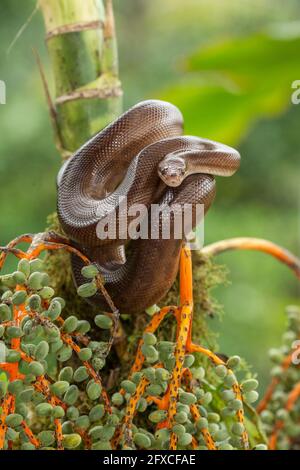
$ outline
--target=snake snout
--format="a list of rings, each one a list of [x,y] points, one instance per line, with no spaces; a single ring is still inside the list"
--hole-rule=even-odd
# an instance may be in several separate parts
[[[185,161],[181,158],[174,159],[167,161],[161,161],[158,167],[158,172],[159,176],[166,185],[172,187],[176,187],[180,186],[186,175],[186,165]]]

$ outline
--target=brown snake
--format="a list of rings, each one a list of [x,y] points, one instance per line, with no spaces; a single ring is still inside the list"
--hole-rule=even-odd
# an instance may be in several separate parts
[[[99,268],[105,281],[105,285],[120,313],[137,313],[158,302],[171,287],[177,274],[180,252],[183,240],[174,237],[174,217],[170,216],[171,232],[172,236],[167,239],[162,238],[162,226],[165,214],[179,206],[183,208],[184,204],[191,204],[194,225],[196,205],[203,204],[206,213],[215,196],[215,175],[230,176],[239,168],[240,154],[232,148],[203,138],[183,136],[183,117],[175,106],[165,102],[152,100],[139,103],[86,143],[64,164],[58,176],[58,215],[64,231]],[[106,221],[115,216],[118,229],[125,220],[128,225],[137,217],[136,211],[133,216],[128,210],[125,217],[119,203],[126,197],[128,209],[138,203],[149,209],[152,203],[156,203],[160,214],[158,221],[154,223],[149,214],[145,215],[150,226],[157,223],[158,239],[131,238],[127,230],[116,239],[99,239],[99,221]],[[82,263],[75,256],[72,261],[74,278],[77,285],[86,282],[81,274]],[[107,303],[98,293],[92,299],[100,308],[107,309]]]

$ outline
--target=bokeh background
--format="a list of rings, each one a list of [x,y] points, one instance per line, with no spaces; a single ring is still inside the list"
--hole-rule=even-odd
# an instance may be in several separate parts
[[[124,89],[124,109],[142,99],[157,98],[169,100],[181,107],[186,120],[186,133],[220,140],[238,147],[242,156],[241,171],[231,179],[219,179],[217,200],[206,218],[205,243],[236,236],[251,236],[267,238],[299,254],[299,209],[300,105],[291,105],[291,83],[300,78],[300,5],[298,0],[152,0],[114,0],[119,41],[120,73]],[[37,13],[10,52],[7,51],[16,34],[35,8],[36,0],[0,0],[0,78],[7,84],[7,104],[0,107],[0,245],[4,244],[20,233],[42,231],[48,214],[54,211],[56,200],[55,177],[60,165],[60,158],[54,146],[52,132],[39,75],[32,52],[33,47],[39,50],[51,85],[51,76],[45,44],[42,17]],[[230,284],[219,287],[214,293],[219,302],[224,305],[223,321],[213,320],[212,327],[220,333],[220,348],[228,354],[240,354],[252,365],[263,385],[268,381],[268,348],[278,345],[285,325],[285,305],[299,302],[298,283],[287,269],[265,255],[251,252],[237,252],[224,255],[217,260],[228,267]]]

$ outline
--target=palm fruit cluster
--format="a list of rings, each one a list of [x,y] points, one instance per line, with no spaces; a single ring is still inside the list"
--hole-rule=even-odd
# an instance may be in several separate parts
[[[275,450],[300,450],[300,307],[292,306],[287,309],[288,326],[286,331],[283,335],[282,344],[278,349],[272,349],[268,352],[273,365],[271,372],[272,380],[265,396],[258,408],[264,429],[269,439],[269,448]]]
[[[250,427],[251,414],[247,415],[258,398],[258,381],[242,369],[240,357],[234,356],[224,362],[213,355],[217,361],[209,360],[199,353],[185,354],[181,379],[176,399],[176,413],[170,419],[169,410],[173,400],[169,393],[176,369],[175,342],[159,340],[154,332],[146,331],[141,337],[135,362],[129,375],[108,395],[102,380],[105,371],[108,342],[95,340],[94,327],[104,332],[113,331],[113,320],[109,315],[99,313],[94,320],[95,325],[71,315],[63,319],[64,300],[55,296],[48,274],[44,271],[42,259],[21,259],[15,273],[0,277],[1,300],[0,307],[0,412],[0,447],[4,449],[124,449],[168,449],[173,438],[178,449],[221,450],[248,449],[263,450],[267,448],[262,435],[252,421]],[[79,289],[78,295],[86,297],[94,294],[95,279],[98,273],[94,265],[84,267],[82,272],[88,283]]]

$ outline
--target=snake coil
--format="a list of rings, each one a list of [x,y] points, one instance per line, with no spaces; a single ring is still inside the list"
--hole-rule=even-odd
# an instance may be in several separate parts
[[[232,148],[203,138],[183,136],[183,119],[179,110],[169,103],[153,100],[138,103],[81,147],[63,166],[58,175],[58,217],[67,236],[99,267],[105,281],[105,285],[120,313],[137,313],[158,302],[169,290],[176,277],[183,238],[174,237],[175,211],[187,204],[192,208],[193,226],[195,222],[197,205],[202,204],[206,213],[215,196],[215,175],[230,176],[239,168],[240,154]],[[136,203],[148,209],[154,204],[160,216],[153,221],[148,212],[140,216],[142,222],[146,222],[148,236],[154,229],[159,236],[130,239],[129,231],[117,230],[126,223],[127,227],[137,218],[136,211],[133,216],[130,210]],[[114,239],[99,239],[99,223],[115,219],[118,237]],[[74,256],[72,262],[75,284],[80,285],[85,282],[81,274],[82,263]],[[169,218],[171,236],[166,240],[162,234],[166,214],[171,214]],[[107,305],[100,293],[91,298],[101,308],[106,309]],[[120,208],[125,199],[127,206],[126,215]]]

